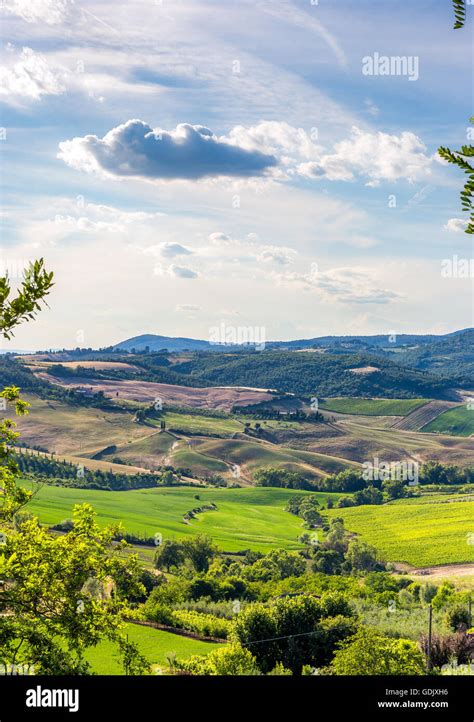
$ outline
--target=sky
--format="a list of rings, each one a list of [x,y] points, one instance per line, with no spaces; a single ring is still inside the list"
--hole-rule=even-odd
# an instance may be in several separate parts
[[[465,270],[473,251],[458,197],[464,178],[458,169],[440,161],[436,148],[470,143],[469,118],[472,114],[472,19],[463,30],[454,30],[450,0],[244,0],[3,0],[1,10],[0,124],[1,206],[0,267],[17,286],[28,261],[42,256],[56,283],[38,320],[22,326],[4,349],[38,349],[106,346],[143,333],[208,339],[214,327],[264,328],[267,340],[306,338],[330,334],[446,333],[473,325],[473,272]]]

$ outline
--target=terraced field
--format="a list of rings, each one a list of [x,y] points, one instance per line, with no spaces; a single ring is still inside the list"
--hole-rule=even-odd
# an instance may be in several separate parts
[[[404,430],[420,430],[447,410],[453,407],[453,403],[449,402],[434,400],[415,410],[404,418],[395,422],[392,426],[393,429]]]
[[[461,405],[444,412],[435,419],[423,427],[422,431],[427,432],[448,434],[456,436],[468,437],[474,435],[474,409],[470,409],[465,405]]]

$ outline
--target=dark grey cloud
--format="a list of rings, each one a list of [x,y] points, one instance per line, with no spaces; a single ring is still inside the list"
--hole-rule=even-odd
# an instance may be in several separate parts
[[[208,128],[181,123],[174,131],[153,129],[143,121],[134,119],[114,128],[101,138],[91,134],[60,143],[59,157],[72,167],[80,170],[102,173],[115,177],[134,177],[146,180],[173,180],[177,179],[194,180],[215,177],[250,177],[263,175],[267,169],[277,165],[278,161],[276,157],[257,150],[250,150],[217,136]]]

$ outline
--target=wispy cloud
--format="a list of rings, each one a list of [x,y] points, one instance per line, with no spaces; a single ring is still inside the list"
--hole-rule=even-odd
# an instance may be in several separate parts
[[[259,0],[258,7],[262,10],[285,22],[309,32],[313,33],[322,39],[327,46],[331,49],[339,65],[343,68],[347,66],[347,59],[344,51],[335,35],[313,14],[318,10],[317,3],[309,6],[309,11],[303,11],[299,9],[291,2],[284,0]]]

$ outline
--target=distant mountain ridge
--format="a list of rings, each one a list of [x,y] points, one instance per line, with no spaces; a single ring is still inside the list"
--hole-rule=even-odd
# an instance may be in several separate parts
[[[324,348],[335,346],[353,348],[358,346],[368,348],[390,349],[417,344],[426,344],[448,340],[454,336],[473,333],[474,329],[468,328],[441,335],[429,334],[410,334],[374,335],[325,336],[306,339],[283,341],[269,341],[264,344],[267,349],[280,349],[299,350],[320,347]],[[231,346],[224,344],[212,344],[207,341],[182,337],[173,337],[151,334],[146,334],[133,337],[120,342],[112,347],[115,350],[143,352],[148,348],[149,352],[166,351],[170,352],[197,351],[219,352],[252,348],[255,344]]]

